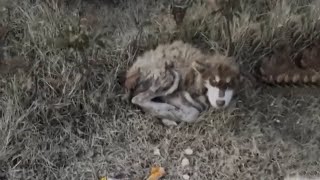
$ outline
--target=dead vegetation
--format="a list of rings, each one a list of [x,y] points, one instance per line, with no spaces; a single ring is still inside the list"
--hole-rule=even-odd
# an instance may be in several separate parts
[[[319,29],[320,5],[318,1],[304,0],[242,0],[237,4],[232,6],[232,11],[221,11],[222,6],[214,1],[198,1],[188,4],[185,12],[181,8],[178,16],[179,22],[175,22],[171,1],[136,0],[128,1],[64,1],[47,0],[9,1],[1,0],[0,23],[5,29],[0,29],[1,40],[0,83],[0,105],[1,109],[0,130],[0,179],[95,179],[105,174],[111,177],[120,176],[135,180],[146,178],[153,164],[159,164],[166,169],[166,176],[162,179],[183,179],[185,173],[192,179],[282,179],[287,175],[296,173],[308,177],[320,176],[319,155],[320,138],[319,93],[313,94],[308,92],[308,88],[299,88],[302,93],[296,94],[296,88],[283,88],[269,87],[262,84],[256,89],[243,89],[232,107],[224,111],[210,111],[202,115],[200,123],[191,125],[182,124],[175,128],[168,129],[152,118],[142,114],[136,108],[121,100],[123,89],[119,81],[122,72],[145,50],[153,48],[159,43],[181,39],[210,52],[218,51],[233,54],[242,68],[251,73],[264,57],[270,57],[279,43],[284,41],[291,46],[294,57],[319,38]],[[183,150],[189,147],[195,152],[187,157],[191,163],[182,169]],[[156,156],[151,152],[156,146],[160,151],[160,155]],[[314,61],[301,63],[306,66],[313,66]],[[305,54],[310,57],[313,53]]]

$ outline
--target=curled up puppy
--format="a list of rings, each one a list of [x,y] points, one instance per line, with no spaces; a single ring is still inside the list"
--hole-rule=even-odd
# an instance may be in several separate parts
[[[240,81],[240,73],[239,68],[232,57],[223,56],[219,54],[209,55],[204,54],[199,50],[193,47],[189,44],[181,41],[174,41],[173,43],[163,44],[159,45],[156,49],[145,52],[142,56],[138,57],[134,63],[128,70],[126,74],[125,87],[131,102],[141,108],[155,117],[162,119],[163,122],[195,122],[198,118],[201,112],[211,106],[215,108],[223,108],[228,107],[236,91]]]

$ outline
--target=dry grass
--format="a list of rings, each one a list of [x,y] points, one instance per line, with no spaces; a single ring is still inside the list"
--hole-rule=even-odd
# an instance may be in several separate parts
[[[237,98],[233,107],[221,112],[205,112],[200,123],[190,125],[182,124],[178,127],[168,129],[152,118],[139,112],[136,107],[121,101],[122,90],[117,78],[140,53],[155,46],[160,42],[165,42],[177,38],[193,43],[207,51],[222,51],[226,49],[228,40],[222,19],[209,13],[211,7],[197,2],[188,9],[183,23],[178,27],[168,13],[168,1],[135,0],[113,3],[117,1],[104,1],[99,5],[85,1],[80,5],[75,1],[70,1],[69,6],[56,6],[55,1],[45,0],[18,0],[6,1],[2,0],[1,18],[1,22],[9,31],[4,42],[2,71],[0,85],[0,103],[1,109],[0,130],[0,179],[95,179],[104,174],[115,176],[121,174],[133,180],[144,179],[153,164],[159,164],[166,168],[167,174],[163,179],[182,180],[182,174],[189,174],[193,180],[220,179],[282,179],[287,175],[296,173],[307,176],[320,176],[320,131],[319,96],[303,90],[299,94],[292,88],[260,87],[256,89],[244,89]],[[288,0],[278,4],[269,0],[243,0],[235,11],[237,16],[231,24],[231,32],[238,61],[249,72],[257,61],[270,52],[278,40],[287,40],[299,50],[318,36],[319,29],[320,5],[317,1],[297,0]],[[87,25],[94,27],[88,30],[88,39],[83,35],[86,44],[72,43],[86,48],[80,52],[67,48],[67,33],[62,33],[70,27],[78,28],[79,14],[88,17]],[[181,160],[185,156],[182,151],[188,147],[194,149],[194,154],[189,156],[190,166],[186,168],[181,168]],[[10,66],[10,58],[19,56],[18,65],[24,64],[28,68],[17,69],[15,65]],[[160,156],[153,155],[153,148],[160,148]]]

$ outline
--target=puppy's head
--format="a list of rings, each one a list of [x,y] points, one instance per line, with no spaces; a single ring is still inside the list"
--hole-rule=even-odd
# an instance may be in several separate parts
[[[200,75],[203,85],[206,89],[206,94],[209,101],[212,106],[216,108],[223,108],[227,107],[230,103],[234,95],[238,85],[240,78],[240,71],[238,66],[232,57],[228,57],[220,55],[215,55],[207,58],[203,60],[198,60],[193,62],[192,66],[195,71]]]

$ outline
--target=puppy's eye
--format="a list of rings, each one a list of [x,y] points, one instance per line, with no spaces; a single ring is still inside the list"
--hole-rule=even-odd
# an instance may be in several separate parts
[[[213,85],[217,84],[216,80],[214,79],[210,79],[210,83]]]
[[[207,94],[208,90],[209,89],[205,88],[203,90],[203,94]]]

